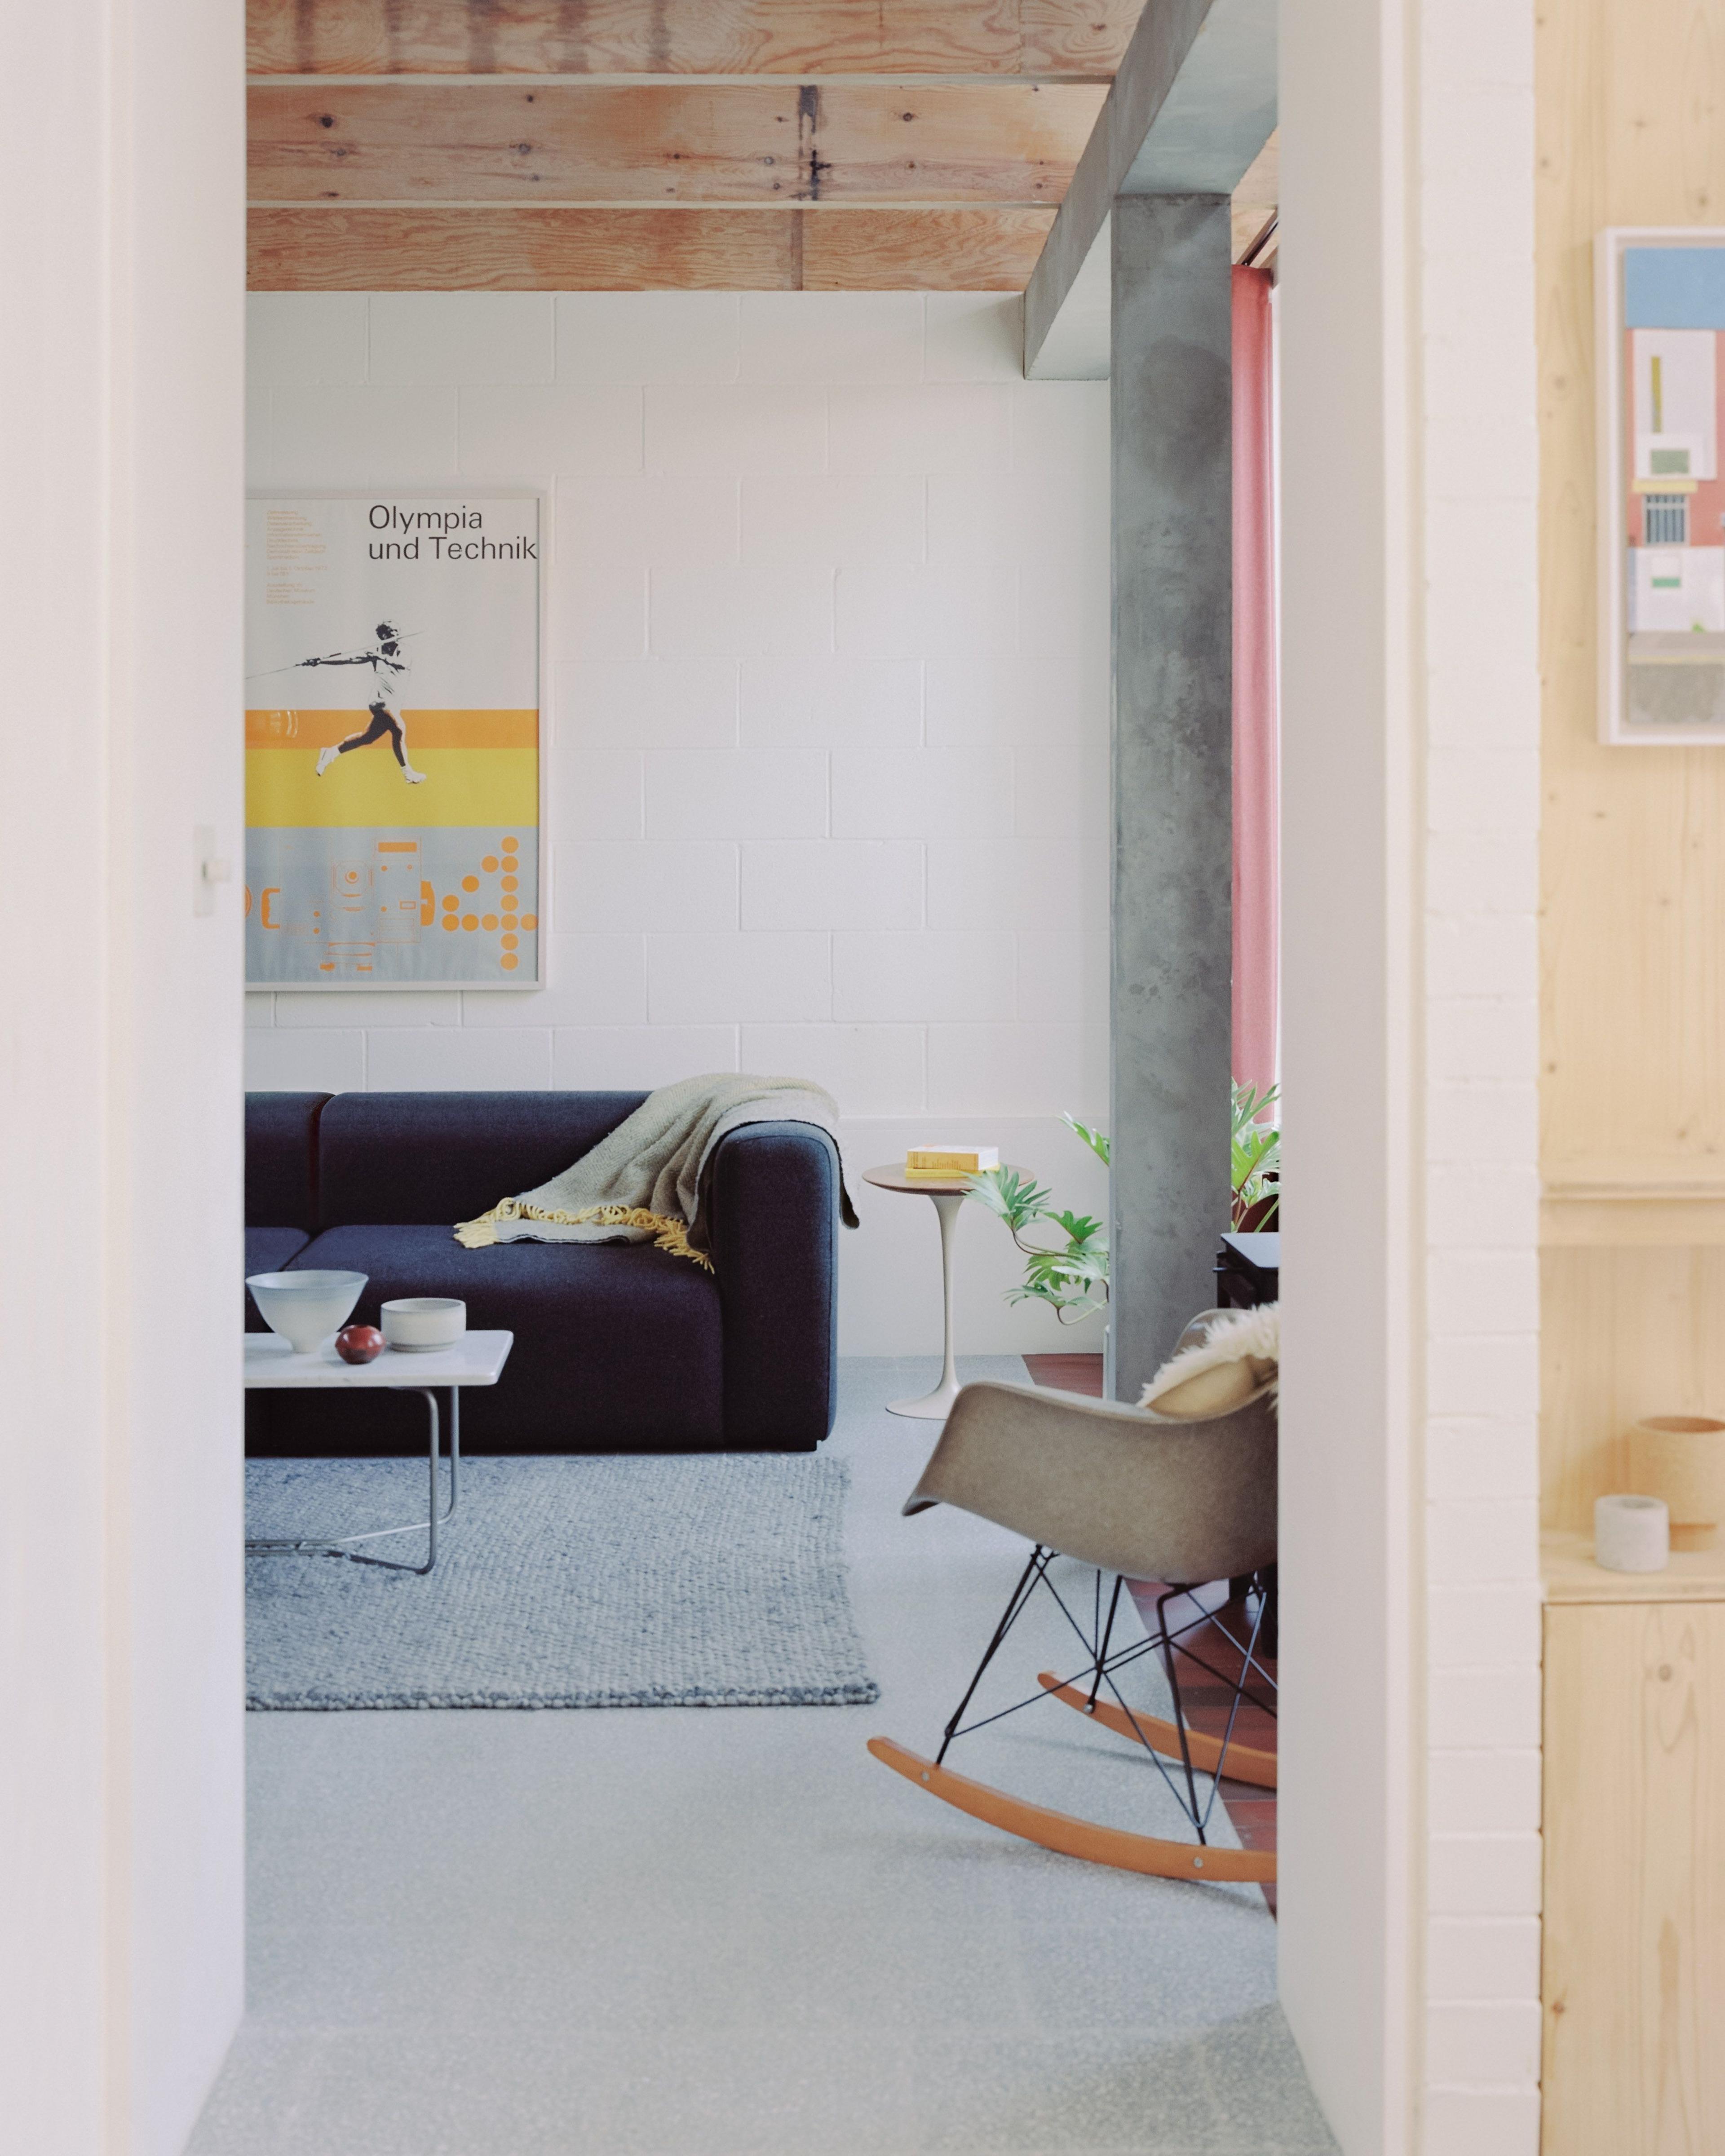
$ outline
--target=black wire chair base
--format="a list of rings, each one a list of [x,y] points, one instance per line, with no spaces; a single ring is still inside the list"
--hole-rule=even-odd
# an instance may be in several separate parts
[[[1115,1650],[1115,1621],[1126,1580],[1117,1578],[1104,1615],[1099,1571],[1088,1630],[1047,1573],[1057,1553],[1039,1544],[1027,1563],[932,1759],[923,1759],[887,1738],[872,1738],[868,1750],[899,1774],[966,1813],[1072,1856],[1171,1878],[1272,1880],[1277,1873],[1273,1850],[1218,1850],[1207,1835],[1224,1779],[1275,1786],[1275,1754],[1235,1743],[1235,1720],[1246,1702],[1274,1717],[1276,1681],[1261,1661],[1261,1637],[1271,1596],[1262,1578],[1247,1639],[1237,1639],[1219,1613],[1199,1603],[1197,1584],[1173,1584],[1156,1597],[1156,1633]],[[955,1742],[1052,1696],[1142,1747],[1192,1825],[1198,1847],[1072,1818],[954,1774],[946,1759]],[[963,1721],[982,1679],[1039,1589],[1050,1594],[1085,1650],[1085,1664],[1067,1678],[1044,1670],[1036,1691],[973,1722]],[[1178,1679],[1181,1661],[1199,1669],[1231,1694],[1223,1736],[1214,1738],[1190,1727]],[[1133,1708],[1114,1680],[1145,1653],[1159,1655],[1173,1702],[1173,1722]],[[1240,1657],[1239,1676],[1230,1676],[1188,1641],[1204,1625],[1214,1629]],[[1184,1599],[1191,1613],[1171,1625],[1171,1606]],[[1208,1792],[1199,1792],[1199,1774],[1209,1778]]]

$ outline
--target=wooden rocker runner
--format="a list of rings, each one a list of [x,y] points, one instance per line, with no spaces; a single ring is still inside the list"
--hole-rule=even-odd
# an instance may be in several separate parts
[[[1276,1524],[1276,1312],[1209,1312],[1194,1319],[1138,1409],[1052,1391],[984,1383],[962,1390],[905,1513],[948,1502],[1027,1535],[1034,1548],[932,1760],[883,1737],[870,1740],[869,1752],[913,1784],[967,1814],[1056,1852],[1137,1872],[1204,1881],[1274,1881],[1275,1853],[1215,1847],[1208,1834],[1221,1778],[1274,1788],[1276,1754],[1234,1741],[1235,1724],[1242,1703],[1275,1713],[1275,1684],[1260,1656]],[[1114,1829],[1050,1810],[955,1774],[944,1762],[957,1738],[1044,1698],[1055,1699],[1144,1749],[1192,1824],[1194,1840],[1175,1840]],[[1070,1676],[1040,1671],[1037,1693],[970,1724],[963,1720],[981,1681],[1038,1590],[1053,1596],[1086,1652],[1083,1666]],[[1179,1677],[1183,1661],[1233,1695],[1220,1736],[1194,1729],[1187,1720]],[[1126,1578],[1174,1582],[1158,1598],[1155,1633],[1117,1648],[1113,1635]],[[1171,1721],[1130,1706],[1117,1679],[1130,1664],[1147,1653],[1161,1661],[1173,1702]],[[1242,1639],[1194,1596],[1198,1583],[1256,1577]],[[1076,1609],[1049,1571],[1059,1554],[1097,1568],[1091,1610]],[[1215,1666],[1188,1639],[1206,1625],[1222,1632],[1240,1660],[1238,1675]],[[1103,1578],[1115,1575],[1104,1612]]]

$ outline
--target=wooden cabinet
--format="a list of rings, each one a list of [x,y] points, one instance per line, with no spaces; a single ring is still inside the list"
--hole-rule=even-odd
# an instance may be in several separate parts
[[[1644,1579],[1602,1573],[1573,1551],[1548,1567],[1544,1727],[1543,2148],[1548,2156],[1718,2156],[1725,2148],[1725,1582],[1718,1552]]]

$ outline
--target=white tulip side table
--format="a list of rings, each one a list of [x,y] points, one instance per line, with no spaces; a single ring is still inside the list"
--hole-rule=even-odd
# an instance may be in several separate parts
[[[462,1386],[495,1384],[512,1345],[513,1333],[506,1331],[470,1332],[450,1348],[415,1353],[388,1348],[371,1363],[350,1365],[338,1358],[331,1338],[306,1355],[295,1353],[288,1341],[271,1332],[244,1334],[244,1384],[246,1389],[383,1389],[417,1391],[429,1409],[429,1496],[427,1519],[337,1537],[290,1537],[247,1539],[248,1552],[344,1552],[359,1555],[353,1546],[402,1533],[425,1532],[429,1539],[427,1562],[421,1566],[366,1555],[364,1562],[428,1575],[437,1563],[439,1529],[451,1522],[459,1506],[460,1468],[459,1391]],[[439,1416],[436,1392],[447,1388],[449,1396],[449,1502],[441,1514],[439,1509]]]
[[[952,1312],[953,1242],[957,1218],[969,1189],[969,1178],[941,1179],[906,1176],[901,1166],[891,1165],[865,1170],[864,1181],[885,1190],[925,1194],[932,1201],[938,1217],[941,1239],[943,1305],[943,1369],[938,1386],[924,1397],[888,1404],[889,1413],[921,1419],[945,1419],[961,1389],[956,1370]]]

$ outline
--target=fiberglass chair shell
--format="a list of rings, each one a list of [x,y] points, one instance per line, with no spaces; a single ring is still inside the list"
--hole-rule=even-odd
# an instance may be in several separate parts
[[[1200,1772],[1273,1787],[1276,1757],[1232,1741],[1234,1716],[1244,1700],[1274,1709],[1247,1687],[1255,1675],[1261,1691],[1274,1686],[1256,1654],[1263,1604],[1245,1641],[1231,1641],[1242,1659],[1238,1676],[1214,1670],[1179,1639],[1210,1620],[1207,1612],[1170,1631],[1166,1605],[1197,1584],[1260,1573],[1276,1560],[1277,1441],[1275,1373],[1260,1383],[1254,1369],[1250,1395],[1225,1412],[1194,1419],[1039,1389],[978,1382],[963,1389],[905,1512],[947,1502],[1025,1535],[1035,1548],[933,1761],[880,1737],[869,1743],[874,1756],[957,1809],[1053,1850],[1134,1871],[1204,1880],[1274,1879],[1275,1853],[1216,1848],[1204,1838],[1214,1791],[1202,1803],[1195,1777]],[[1196,1845],[1125,1832],[1050,1811],[952,1773],[942,1763],[978,1684],[1029,1598],[1059,1553],[1117,1575],[1106,1625],[1086,1638],[1091,1665],[1071,1681],[1043,1671],[1040,1685],[1118,1734],[1179,1762],[1183,1788],[1167,1776],[1194,1825]],[[1182,1704],[1174,1656],[1189,1656],[1234,1690],[1234,1707],[1221,1739],[1189,1727]],[[1111,1645],[1122,1585],[1127,1578],[1165,1582],[1159,1636],[1115,1650]],[[1121,1666],[1147,1650],[1157,1654],[1168,1677],[1175,1710],[1173,1722],[1130,1707],[1113,1680]],[[1181,1348],[1201,1342],[1217,1313],[1205,1312],[1187,1329]]]

